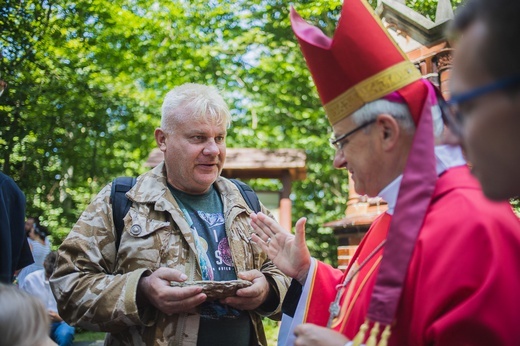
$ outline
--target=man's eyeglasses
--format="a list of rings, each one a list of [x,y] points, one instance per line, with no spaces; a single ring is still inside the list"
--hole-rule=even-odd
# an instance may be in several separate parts
[[[336,138],[331,138],[330,140],[330,144],[337,150],[341,150],[343,147],[344,140],[349,136],[350,136],[356,132],[372,124],[377,120],[375,119],[374,119],[367,122],[366,122],[352,130]]]
[[[443,118],[446,124],[454,134],[460,137],[462,134],[462,128],[464,121],[464,117],[460,109],[461,104],[485,95],[492,92],[506,89],[515,86],[520,85],[520,76],[516,75],[499,80],[474,89],[464,93],[452,96],[449,101],[439,100],[439,104],[441,108]]]

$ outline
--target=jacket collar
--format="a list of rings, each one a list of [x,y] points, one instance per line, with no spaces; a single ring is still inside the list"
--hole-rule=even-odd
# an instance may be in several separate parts
[[[161,204],[165,203],[177,206],[175,199],[168,190],[166,174],[166,168],[164,161],[151,170],[138,177],[136,185],[128,192],[127,196],[133,201],[139,203],[155,203],[158,210],[164,210],[168,209],[166,205],[161,208]],[[219,176],[215,182],[215,186],[222,198],[225,209],[229,209],[225,206],[237,206],[246,209],[247,206],[235,185],[226,178]]]

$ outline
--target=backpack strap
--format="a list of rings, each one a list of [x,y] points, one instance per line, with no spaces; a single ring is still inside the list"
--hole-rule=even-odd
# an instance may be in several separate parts
[[[243,182],[239,180],[235,179],[228,179],[236,185],[240,192],[242,196],[250,208],[256,213],[260,212],[261,211],[260,202],[258,196],[250,186]]]
[[[110,201],[112,205],[114,226],[116,231],[116,252],[119,247],[124,226],[123,220],[131,206],[132,202],[126,197],[126,193],[136,184],[136,177],[118,177],[113,180],[111,190]],[[250,208],[257,213],[261,211],[260,202],[257,195],[251,187],[242,181],[235,179],[230,179],[238,188],[242,196]]]
[[[114,225],[116,232],[116,252],[118,249],[120,244],[122,232],[124,227],[124,223],[123,220],[131,206],[132,202],[126,197],[126,193],[135,185],[136,181],[136,177],[118,177],[113,180],[111,190],[110,201],[112,205],[113,217]]]

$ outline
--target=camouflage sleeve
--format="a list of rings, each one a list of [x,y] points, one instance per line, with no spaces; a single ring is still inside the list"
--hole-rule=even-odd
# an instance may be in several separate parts
[[[57,301],[60,316],[69,323],[89,330],[111,332],[118,332],[130,326],[152,324],[154,311],[139,311],[136,304],[137,285],[141,276],[146,273],[148,269],[141,269],[124,273],[114,273],[116,259],[115,236],[112,217],[112,209],[109,201],[110,195],[110,183],[96,197],[83,213],[71,231],[58,250],[58,258],[55,269],[50,281],[52,289]]]
[[[268,317],[274,320],[281,320],[282,312],[282,304],[288,289],[290,285],[291,279],[281,272],[268,258],[265,253],[265,259],[262,264],[261,271],[267,278],[269,283],[271,287],[275,292],[279,299],[276,308],[272,311],[266,311],[261,308],[264,306],[261,306],[255,311],[262,316]],[[262,212],[267,215],[273,218],[275,218],[270,211],[262,205]]]

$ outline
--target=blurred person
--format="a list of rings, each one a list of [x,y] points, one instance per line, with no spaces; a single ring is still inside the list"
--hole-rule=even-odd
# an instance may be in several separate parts
[[[48,337],[49,325],[49,317],[41,301],[37,298],[32,296],[21,290],[17,286],[10,284],[0,284],[0,346],[12,346],[16,345],[25,346],[46,346],[57,345]]]
[[[334,167],[350,171],[357,192],[371,197],[380,196],[388,203],[388,210],[375,220],[361,242],[345,273],[311,257],[305,242],[305,217],[297,221],[294,236],[268,216],[261,213],[250,215],[256,234],[252,237],[268,254],[278,268],[294,279],[283,303],[284,314],[279,337],[279,345],[343,346],[348,345],[520,345],[520,311],[514,302],[520,287],[520,253],[520,223],[507,202],[493,203],[486,199],[465,163],[460,147],[441,143],[446,131],[439,106],[440,94],[419,72],[394,43],[367,3],[361,0],[346,0],[333,40],[307,23],[292,9],[291,22],[334,133],[331,143],[335,147]]]
[[[24,227],[26,234],[27,238],[28,237],[31,230],[37,222],[37,218],[33,217],[28,217],[25,221]]]
[[[51,278],[51,286],[57,299],[60,315],[68,322],[86,329],[108,332],[106,345],[267,345],[261,317],[280,319],[281,303],[289,283],[288,278],[277,269],[258,246],[250,241],[249,217],[251,210],[234,184],[220,176],[226,156],[226,138],[231,119],[229,108],[214,87],[190,83],[176,87],[166,95],[162,108],[161,127],[155,130],[155,138],[165,160],[150,171],[138,177],[135,185],[126,195],[133,204],[124,219],[125,227],[117,250],[112,207],[110,200],[111,184],[105,187],[87,208],[59,249],[57,267]],[[240,279],[253,283],[249,287],[238,289],[234,295],[214,301],[208,301],[200,286],[171,287],[169,282],[206,281],[226,281]],[[263,212],[270,214],[262,205]]]
[[[25,210],[26,204],[24,195],[12,178],[0,172],[0,282],[8,283],[12,283],[16,272],[34,262],[28,242],[24,232],[24,226]]]
[[[43,264],[46,256],[51,252],[51,244],[48,236],[48,232],[47,228],[39,224],[39,220],[33,217],[29,217],[26,222],[25,227],[28,242],[34,259],[34,263],[22,269],[17,276],[17,281],[19,286],[23,286],[26,277],[31,273],[39,270],[43,270],[44,268]]]
[[[520,138],[518,134],[520,130],[520,67],[518,63],[520,56],[520,46],[517,42],[520,31],[520,22],[517,17],[520,10],[520,2],[513,0],[467,0],[457,11],[454,27],[460,35],[454,54],[452,75],[450,79],[451,97],[448,103],[454,131],[465,149],[472,168],[472,172],[480,182],[487,197],[494,200],[502,200],[520,196]]]
[[[56,342],[60,346],[68,346],[72,345],[75,333],[75,329],[66,323],[59,315],[56,301],[51,290],[49,283],[49,279],[53,272],[57,256],[57,251],[52,251],[45,257],[43,270],[38,270],[27,275],[22,286],[19,287],[33,296],[37,297],[45,305],[51,321],[50,336],[52,340]]]

